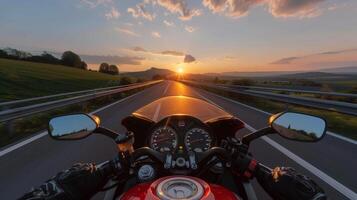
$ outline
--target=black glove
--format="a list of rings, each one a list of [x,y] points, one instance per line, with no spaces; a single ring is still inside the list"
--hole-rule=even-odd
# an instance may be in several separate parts
[[[66,199],[70,200],[75,199],[89,199],[102,189],[109,179],[109,177],[96,168],[94,164],[89,163],[83,164],[79,163],[74,165],[69,169],[61,172],[51,179],[39,187],[26,194],[19,199],[43,200],[47,200]]]
[[[231,156],[231,165],[232,173],[244,180],[245,179],[249,179],[253,178],[253,175],[255,171],[255,169],[257,165],[257,161],[252,158],[251,154],[247,153],[247,146],[241,143],[241,141],[236,138],[232,138],[228,137],[224,140],[223,139],[221,146],[227,150],[227,152],[229,152]]]
[[[300,174],[296,172],[293,168],[281,167],[276,167],[275,169],[267,171],[266,169],[257,169],[256,176],[258,181],[265,190],[273,199],[278,200],[326,200],[327,198],[323,190],[311,179],[306,176]]]

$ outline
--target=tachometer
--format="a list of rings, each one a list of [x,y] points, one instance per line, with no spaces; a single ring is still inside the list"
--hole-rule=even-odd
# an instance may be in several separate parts
[[[202,152],[208,150],[211,146],[211,144],[212,140],[208,132],[200,128],[193,128],[188,131],[185,136],[185,141],[186,149],[189,151]]]
[[[161,126],[163,127],[158,127],[158,128],[154,130],[151,136],[150,141],[151,148],[157,151],[163,152],[167,152],[172,151],[176,148],[177,144],[177,135],[174,129],[170,127],[166,126]]]

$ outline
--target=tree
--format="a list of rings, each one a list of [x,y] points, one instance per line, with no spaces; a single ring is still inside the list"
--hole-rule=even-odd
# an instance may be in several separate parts
[[[133,83],[133,80],[129,77],[122,77],[120,80],[120,85],[125,85]]]
[[[233,86],[234,85],[249,86],[254,85],[254,81],[250,79],[244,78],[242,79],[237,79],[232,81]]]
[[[107,63],[101,63],[99,68],[99,72],[103,73],[107,73],[107,72],[109,69],[109,64]]]
[[[113,65],[109,65],[108,63],[101,63],[101,64],[99,68],[99,72],[104,73],[110,74],[113,75],[118,75],[119,73],[118,67],[117,66],[112,64]]]
[[[0,58],[8,58],[8,55],[6,51],[0,49]]]
[[[45,63],[52,64],[60,64],[61,62],[61,61],[52,55],[46,52],[45,52],[39,56],[33,56],[29,57],[26,59],[24,60],[35,62]]]
[[[108,73],[114,75],[118,75],[119,73],[118,67],[117,66],[112,64],[112,65],[109,66],[109,68]]]
[[[83,69],[83,64],[80,57],[78,55],[71,51],[65,51],[62,55],[61,61],[63,65],[69,66],[77,68],[79,68]]]
[[[81,69],[83,69],[87,70],[88,67],[87,62],[86,64],[83,60],[81,63]]]

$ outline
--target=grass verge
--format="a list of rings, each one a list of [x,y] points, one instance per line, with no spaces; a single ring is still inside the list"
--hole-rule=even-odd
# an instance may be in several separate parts
[[[240,102],[267,112],[276,113],[289,110],[290,111],[300,112],[315,115],[324,118],[327,122],[328,130],[347,137],[357,140],[357,132],[356,134],[357,126],[357,117],[350,115],[343,114],[335,112],[318,109],[290,104],[259,98],[252,96],[226,91],[219,90],[211,87],[203,86],[192,85],[192,86],[201,88],[203,89],[217,94]]]
[[[119,85],[120,81],[119,76],[111,75],[68,67],[67,66],[46,64],[5,59],[0,59],[0,101],[28,98],[53,94],[91,89],[105,87]]]

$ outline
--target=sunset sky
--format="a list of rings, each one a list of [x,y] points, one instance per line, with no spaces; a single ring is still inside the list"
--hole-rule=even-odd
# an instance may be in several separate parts
[[[103,61],[119,65],[119,71],[136,71],[154,67],[166,68],[176,70],[181,67],[187,72],[199,73],[210,72],[245,71],[282,71],[311,70],[334,67],[357,66],[357,0],[139,0],[84,0],[80,1],[68,0],[1,0],[0,5],[0,48],[11,47],[33,52],[40,52],[44,50],[56,53],[71,50],[79,54],[94,69]]]

